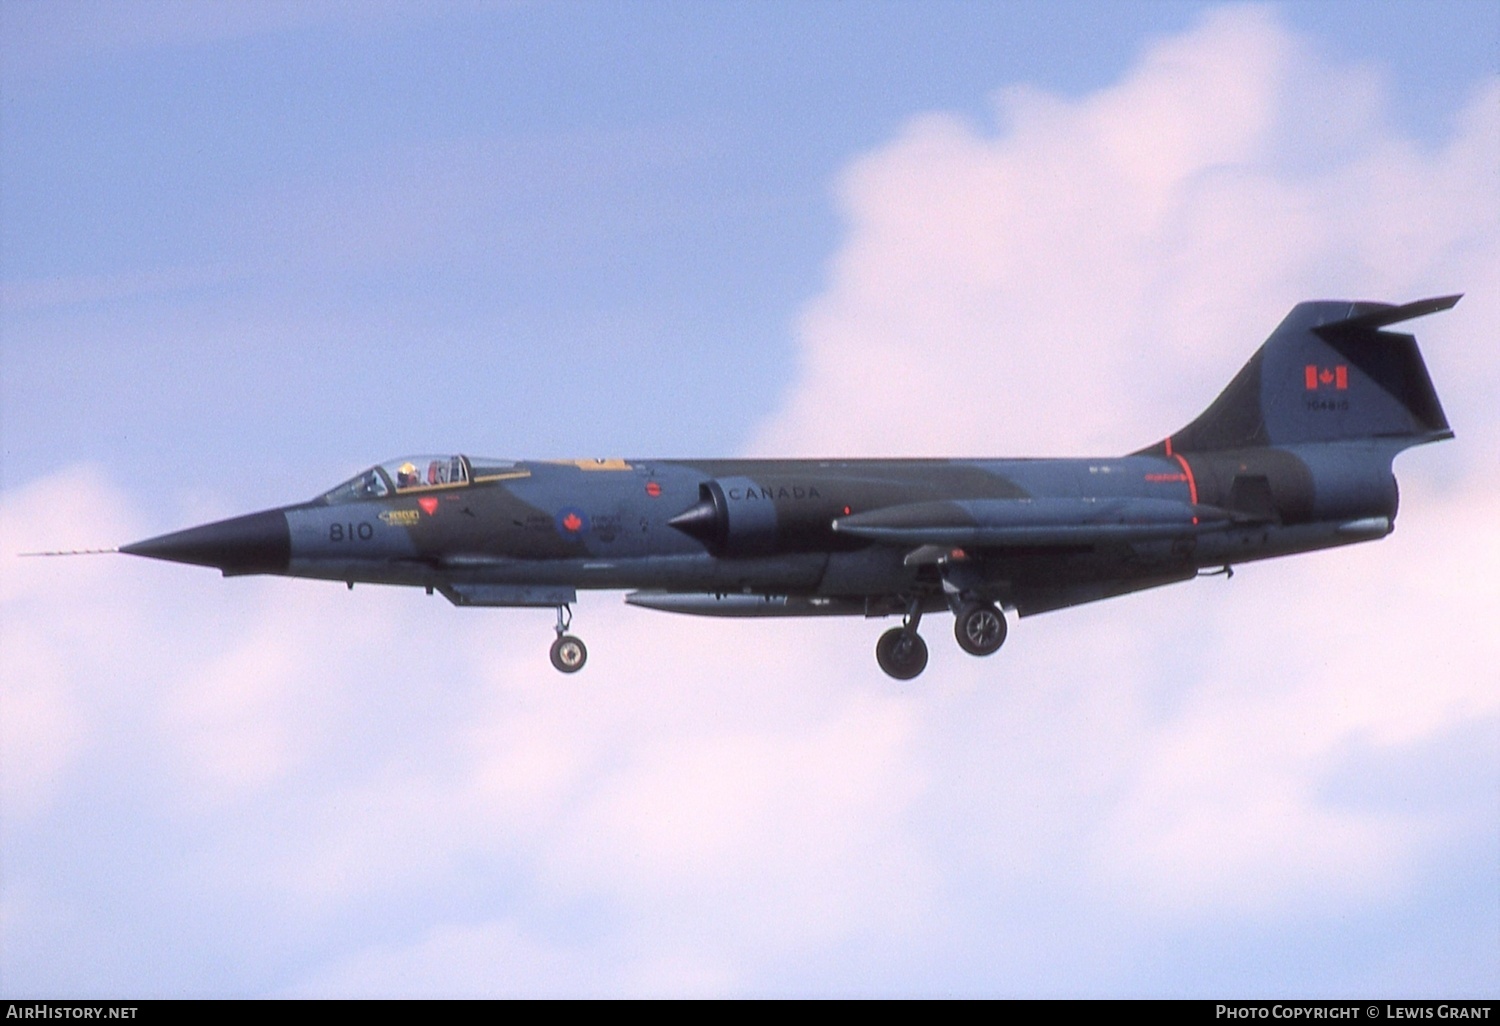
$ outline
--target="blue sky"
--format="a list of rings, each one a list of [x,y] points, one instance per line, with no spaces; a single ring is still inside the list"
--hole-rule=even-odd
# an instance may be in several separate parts
[[[0,431],[4,700],[0,989],[8,995],[698,993],[1102,994],[1492,993],[1500,979],[1500,702],[1495,675],[1500,363],[1486,344],[1500,324],[1500,18],[1489,4],[368,4],[38,4],[0,3]],[[379,458],[451,449],[496,456],[1118,453],[1155,440],[1205,406],[1292,303],[1313,296],[1401,300],[1452,291],[1468,298],[1417,328],[1460,441],[1402,456],[1403,516],[1392,540],[1017,624],[1004,655],[981,665],[941,649],[919,684],[895,686],[873,668],[874,623],[716,624],[652,615],[591,596],[579,617],[594,658],[579,679],[560,682],[546,665],[542,614],[458,611],[414,593],[238,579],[130,560],[15,561],[17,550],[116,544],[214,517],[306,498]]]
[[[375,5],[367,15],[310,5],[7,5],[3,248],[7,281],[4,481],[23,484],[56,465],[56,455],[130,466],[158,451],[163,437],[195,436],[219,451],[199,486],[242,489],[246,475],[285,466],[289,451],[321,454],[292,484],[306,491],[379,453],[455,446],[543,455],[594,449],[670,453],[735,451],[784,396],[795,369],[793,322],[821,286],[842,226],[831,192],[839,170],[927,110],[955,111],[991,122],[994,91],[1021,82],[1072,98],[1116,80],[1148,39],[1190,26],[1200,5],[840,5],[691,4]],[[1496,29],[1480,3],[1391,8],[1315,3],[1283,10],[1289,27],[1307,26],[1321,55],[1363,63],[1385,80],[1393,127],[1421,141],[1440,138],[1493,56]],[[494,415],[480,418],[458,396],[481,380]],[[46,416],[57,392],[71,395],[84,416]],[[271,504],[283,493],[271,490],[234,497]],[[256,445],[236,447],[252,421]],[[295,417],[262,416],[284,403]]]

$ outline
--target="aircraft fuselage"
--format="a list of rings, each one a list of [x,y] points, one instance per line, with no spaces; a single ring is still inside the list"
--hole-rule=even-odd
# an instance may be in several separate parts
[[[1384,536],[1397,509],[1390,448],[1372,446],[1364,466],[1318,488],[1322,465],[1349,462],[1349,452],[1322,453],[1310,446],[1212,454],[1086,459],[932,460],[619,460],[516,463],[502,480],[425,488],[347,502],[297,504],[131,546],[130,551],[222,567],[226,574],[266,573],[349,582],[416,586],[440,590],[462,605],[551,605],[567,589],[636,589],[680,594],[751,593],[856,600],[861,611],[904,609],[897,597],[920,589],[940,566],[975,579],[970,591],[1025,614],[1085,600],[1091,586],[1108,581],[1110,595],[1164,577],[1187,579],[1201,569]],[[1009,508],[1054,504],[1065,518],[1058,532],[997,548],[963,542],[984,529],[986,504]],[[953,505],[951,518],[934,531],[891,525],[878,542],[837,529],[871,511]],[[698,536],[668,523],[714,491],[723,499],[719,519]],[[1130,506],[1134,500],[1178,515],[1159,525]],[[968,535],[959,499],[980,509]],[[804,607],[804,613],[853,610],[842,604]],[[749,615],[744,607],[728,604],[721,615]],[[250,546],[233,537],[242,528],[254,535]],[[1076,523],[1088,533],[1075,539],[1065,533]],[[923,545],[944,550],[909,559]],[[713,613],[715,602],[691,611]]]
[[[891,676],[912,678],[927,662],[917,627],[924,612],[952,609],[958,644],[973,655],[990,655],[1005,641],[1005,608],[1024,616],[1186,580],[1212,568],[1384,537],[1393,529],[1399,499],[1391,461],[1405,447],[1453,437],[1413,337],[1382,329],[1456,304],[1452,295],[1401,305],[1320,301],[1298,304],[1203,415],[1157,444],[1127,456],[1093,459],[623,460],[513,461],[451,455],[401,458],[377,465],[314,500],[182,531],[122,547],[126,553],[217,567],[227,575],[269,574],[425,588],[463,606],[556,606],[559,617],[553,664],[568,673],[582,667],[587,652],[566,631],[577,589],[631,590],[627,602],[659,610],[720,616],[903,615],[903,625],[881,636],[876,658]]]

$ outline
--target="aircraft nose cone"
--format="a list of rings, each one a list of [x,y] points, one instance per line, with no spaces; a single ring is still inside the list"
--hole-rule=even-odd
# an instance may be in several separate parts
[[[270,510],[220,521],[156,537],[121,547],[123,553],[171,561],[219,568],[225,576],[284,572],[288,567],[290,556],[290,532],[285,514],[280,510]]]

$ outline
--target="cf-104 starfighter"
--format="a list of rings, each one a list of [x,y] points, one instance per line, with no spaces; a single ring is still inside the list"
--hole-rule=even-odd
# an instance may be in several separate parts
[[[577,589],[627,589],[626,602],[654,610],[729,617],[847,615],[903,618],[876,641],[877,664],[894,679],[915,678],[929,658],[918,627],[926,613],[952,611],[958,645],[973,656],[991,656],[1007,639],[1006,609],[1022,617],[1182,581],[1255,560],[1382,538],[1392,531],[1399,501],[1392,459],[1408,446],[1453,437],[1414,337],[1384,329],[1455,305],[1457,295],[1400,304],[1319,300],[1298,304],[1212,404],[1185,428],[1127,456],[1085,459],[833,459],[513,461],[456,455],[412,456],[380,463],[312,500],[171,533],[121,547],[124,553],[219,568],[225,576],[267,574],[426,588],[463,607],[556,607],[557,625],[550,661],[566,674],[583,668],[587,648],[569,630]]]

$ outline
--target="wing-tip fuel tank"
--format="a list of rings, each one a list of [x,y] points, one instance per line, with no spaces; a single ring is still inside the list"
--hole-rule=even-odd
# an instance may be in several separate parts
[[[927,647],[918,629],[924,615],[951,610],[959,648],[978,657],[997,652],[1008,634],[1004,609],[1025,616],[1173,583],[1249,561],[1377,539],[1393,531],[1398,497],[1391,461],[1405,447],[1454,437],[1414,338],[1386,328],[1457,304],[1454,294],[1405,304],[1322,301],[1298,303],[1207,410],[1184,428],[1130,455],[1098,459],[642,460],[511,461],[452,455],[404,457],[376,465],[313,500],[191,528],[121,546],[126,554],[217,568],[227,576],[267,574],[421,587],[464,607],[555,607],[558,621],[550,661],[564,673],[583,668],[588,651],[569,631],[578,589],[626,590],[628,603],[647,609],[727,617],[854,615],[903,618],[876,642],[877,663],[892,677],[910,680],[926,667]]]

